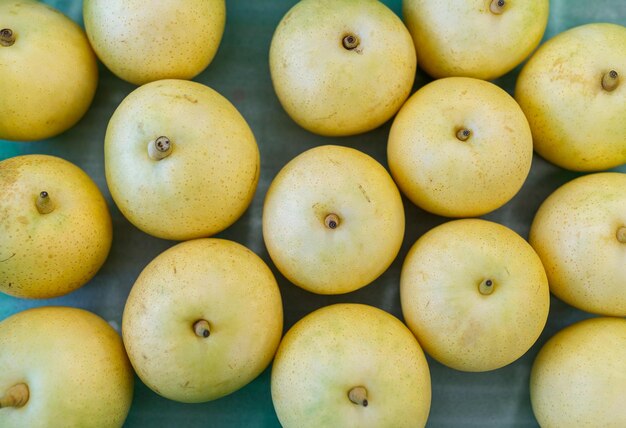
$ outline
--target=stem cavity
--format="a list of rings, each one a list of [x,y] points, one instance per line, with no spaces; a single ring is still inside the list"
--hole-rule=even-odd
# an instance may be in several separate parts
[[[504,9],[506,3],[505,0],[492,0],[491,4],[490,5],[490,11],[494,14],[498,15],[502,13],[503,13]]]
[[[36,208],[40,214],[47,214],[52,212],[55,208],[55,204],[51,199],[47,191],[42,191],[38,196],[36,202]]]
[[[353,50],[358,47],[360,42],[357,36],[353,34],[349,34],[343,37],[342,43],[343,47],[347,50]]]
[[[208,321],[207,321],[203,319],[196,321],[193,325],[193,327],[194,331],[197,336],[202,338],[206,338],[210,336],[210,327]]]
[[[479,292],[484,295],[489,295],[493,292],[494,288],[494,282],[490,279],[484,279],[479,285]]]
[[[616,235],[618,241],[623,244],[626,244],[626,226],[620,226],[622,227],[618,228]]]
[[[611,70],[604,74],[602,78],[602,82],[601,83],[604,90],[610,92],[617,88],[619,84],[619,75],[616,70]]]
[[[161,136],[148,143],[148,154],[150,158],[157,161],[162,159],[170,155],[173,149],[173,146],[169,138],[165,136]]]
[[[456,136],[458,140],[463,141],[463,142],[468,140],[469,139],[471,135],[471,131],[465,128],[462,128],[457,131]]]
[[[5,28],[0,30],[0,45],[6,47],[12,46],[15,42],[15,35],[11,29]]]
[[[29,398],[29,390],[28,386],[24,383],[21,383],[14,385],[7,390],[4,396],[0,397],[0,408],[11,407],[19,408],[23,406],[28,402]]]
[[[358,386],[351,389],[348,393],[348,397],[352,403],[366,407],[368,406],[367,391],[365,387],[361,386]]]
[[[326,227],[330,229],[335,229],[339,226],[340,220],[339,222],[339,217],[335,214],[330,214],[326,215],[324,222]]]

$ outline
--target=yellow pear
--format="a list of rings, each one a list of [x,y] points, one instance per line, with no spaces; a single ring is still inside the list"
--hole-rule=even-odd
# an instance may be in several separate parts
[[[285,165],[272,182],[265,198],[263,213],[263,237],[269,253],[276,266],[293,284],[312,292],[322,294],[339,294],[356,290],[372,282],[388,268],[398,253],[403,239],[405,224],[403,204],[398,190],[386,169],[370,156],[355,149],[331,145],[316,147],[301,154]]]
[[[84,427],[105,428],[121,428],[130,409],[133,394],[134,379],[133,372],[120,337],[102,318],[85,310],[66,307],[41,307],[20,312],[0,322],[0,426],[10,428]]]
[[[359,304],[335,304],[314,311],[296,323],[285,335],[276,354],[271,377],[272,402],[283,428],[354,427],[412,427],[424,427],[430,410],[431,387],[428,363],[418,342],[405,325],[387,312],[371,306]]]
[[[461,77],[452,77],[437,80],[419,89],[404,105],[394,120],[389,136],[387,151],[390,170],[399,188],[413,203],[430,212],[449,217],[470,217],[483,215],[500,207],[510,200],[521,188],[529,173],[533,154],[532,135],[527,121],[522,111],[513,98],[494,84],[477,79]]]
[[[530,379],[530,396],[533,411],[541,427],[590,427],[621,428],[626,426],[626,407],[624,401],[626,394],[626,319],[601,317],[585,320],[569,326],[555,334],[541,349],[533,364]]]
[[[28,141],[52,137],[70,128],[85,114],[95,94],[98,78],[96,58],[85,34],[79,26],[57,10],[38,1],[28,0],[0,0],[0,116],[0,139]]]
[[[3,160],[0,166],[0,230],[0,291],[15,296],[29,298],[49,298],[66,294],[84,285],[95,275],[107,258],[112,243],[112,225],[108,207],[99,189],[87,174],[74,164],[57,157],[42,155],[24,155]]]
[[[420,237],[408,253],[401,272],[400,287],[402,311],[406,322],[426,352],[441,363],[458,370],[476,372],[494,370],[513,362],[523,355],[535,342],[546,324],[550,301],[548,282],[541,261],[530,245],[512,230],[500,224],[478,219],[464,219],[448,222],[436,227]]]
[[[515,87],[515,97],[529,120],[536,152],[549,161],[563,168],[579,171],[597,171],[611,168],[626,163],[626,82],[626,27],[616,24],[595,23],[579,26],[559,34],[542,45],[526,64],[520,73]]]
[[[305,129],[318,134],[332,136],[353,135],[371,130],[381,125],[394,115],[409,95],[415,78],[416,64],[415,52],[411,37],[403,23],[387,6],[376,0],[301,0],[283,18],[276,29],[270,46],[269,59],[272,82],[277,95],[283,107],[292,119]]]
[[[529,240],[542,260],[547,272],[551,292],[560,299],[584,311],[611,316],[626,316],[626,174],[614,172],[592,174],[575,179],[561,186],[544,201],[537,212],[531,226]]]
[[[402,0],[402,7],[404,20],[413,38],[417,54],[418,66],[435,78],[462,76],[490,80],[502,76],[519,64],[538,46],[548,23],[549,0],[516,1],[512,0]]]
[[[133,286],[124,309],[122,330],[125,345],[132,364],[141,380],[155,392],[170,399],[185,402],[202,402],[216,399],[236,391],[256,378],[269,364],[273,357],[282,335],[283,317],[281,296],[274,276],[265,263],[255,254],[243,246],[231,241],[216,239],[197,239],[178,244],[162,253],[146,266]]]
[[[141,86],[126,97],[118,107],[111,118],[105,136],[105,169],[107,182],[115,203],[126,218],[144,232],[164,239],[183,240],[210,236],[228,227],[242,215],[252,201],[258,182],[260,166],[259,151],[252,131],[243,117],[228,100],[212,89],[199,83],[182,80],[161,80]]]
[[[122,79],[138,85],[161,79],[191,79],[204,70],[214,58],[220,44],[224,30],[226,10],[224,0],[185,0],[183,4],[177,0],[148,1],[144,0],[83,0],[83,15],[87,36],[100,60],[116,75]]]

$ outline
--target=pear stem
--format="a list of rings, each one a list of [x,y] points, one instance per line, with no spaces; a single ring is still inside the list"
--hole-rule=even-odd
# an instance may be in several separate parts
[[[343,47],[348,50],[352,50],[358,47],[360,42],[357,36],[352,34],[348,34],[343,38],[342,43]]]
[[[148,154],[150,158],[157,161],[162,159],[170,155],[172,151],[173,146],[169,138],[165,136],[161,136],[148,143]]]
[[[49,196],[48,192],[42,190],[38,196],[36,202],[36,208],[40,214],[46,214],[50,213],[55,209],[55,205]]]
[[[499,15],[499,14],[503,13],[504,7],[506,3],[505,0],[493,0],[490,5],[490,11],[495,14]]]
[[[621,226],[623,227],[618,228],[616,235],[618,241],[623,244],[626,244],[626,226]]]
[[[336,229],[339,225],[339,217],[335,214],[332,213],[327,215],[324,221],[325,224],[327,228],[332,229]]]
[[[603,75],[602,82],[602,86],[604,90],[610,92],[617,88],[619,84],[619,75],[616,70],[611,70]]]
[[[5,28],[0,30],[0,45],[6,47],[12,46],[15,42],[15,36],[12,30],[7,28]]]
[[[470,138],[471,134],[471,131],[465,128],[462,128],[457,131],[456,136],[460,141],[466,141]]]
[[[29,398],[29,391],[28,386],[24,383],[21,383],[14,385],[8,389],[4,396],[0,397],[0,408],[11,407],[18,408],[24,406],[28,402]]]
[[[348,397],[352,403],[366,407],[368,406],[367,391],[365,387],[361,386],[358,386],[351,389],[348,393]]]
[[[206,338],[209,337],[210,333],[210,326],[207,320],[202,319],[197,321],[196,321],[193,326],[194,331],[197,336],[202,338]]]
[[[488,295],[492,293],[494,289],[494,284],[492,280],[490,279],[484,279],[479,285],[479,292],[484,295]]]

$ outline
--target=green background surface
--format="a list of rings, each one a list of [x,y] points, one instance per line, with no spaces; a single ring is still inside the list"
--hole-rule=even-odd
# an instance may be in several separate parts
[[[228,98],[239,110],[251,126],[260,148],[262,167],[258,189],[250,208],[240,220],[216,237],[235,240],[255,251],[270,265],[278,280],[283,298],[286,329],[309,312],[325,305],[342,302],[358,302],[377,306],[402,319],[399,296],[399,280],[401,265],[410,247],[420,235],[447,219],[426,213],[404,199],[407,225],[402,249],[391,267],[373,283],[358,291],[338,296],[313,295],[290,284],[273,266],[264,246],[261,229],[262,202],[271,180],[283,165],[305,150],[323,144],[335,144],[358,148],[386,165],[386,142],[390,123],[364,135],[344,138],[327,138],[314,135],[298,127],[283,111],[272,89],[268,64],[268,51],[274,29],[284,14],[295,4],[295,0],[228,0],[226,29],[219,51],[211,65],[194,80],[212,87]],[[111,199],[104,176],[103,143],[107,123],[116,107],[135,87],[115,77],[100,64],[100,80],[94,102],[84,118],[74,127],[60,136],[46,141],[27,143],[0,141],[0,160],[22,154],[39,153],[60,156],[80,166],[93,178],[107,199],[113,217],[114,237],[112,249],[107,261],[95,278],[82,288],[66,296],[47,300],[24,300],[0,294],[0,320],[27,308],[46,305],[66,305],[88,309],[100,315],[119,330],[124,305],[130,289],[141,270],[157,255],[176,243],[147,236],[125,220]],[[538,342],[519,360],[501,369],[485,373],[465,373],[446,368],[429,357],[432,380],[432,404],[428,426],[529,427],[537,425],[530,406],[528,383],[531,364],[541,345],[558,330],[574,322],[592,316],[568,306],[552,297],[548,323]],[[279,427],[272,404],[270,392],[270,369],[246,387],[218,401],[199,404],[182,404],[165,399],[152,392],[137,379],[133,404],[125,426],[131,427],[204,426],[227,427]],[[581,174],[564,171],[535,156],[529,177],[517,196],[507,204],[484,218],[502,223],[527,238],[531,221],[541,202],[560,185]],[[544,40],[572,27],[589,22],[615,22],[626,26],[626,0],[552,0],[549,23]],[[48,0],[54,6],[82,25],[82,1]],[[512,94],[519,67],[495,82]],[[386,4],[400,16],[401,0],[386,0]],[[414,90],[430,80],[418,72]],[[58,350],[50,350],[52,359]],[[615,170],[626,171],[623,166]]]

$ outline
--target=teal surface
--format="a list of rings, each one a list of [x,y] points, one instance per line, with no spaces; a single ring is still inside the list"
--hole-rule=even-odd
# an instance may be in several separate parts
[[[312,310],[329,304],[343,302],[359,302],[377,306],[401,318],[398,287],[401,265],[410,247],[425,231],[447,220],[421,211],[405,199],[407,225],[404,242],[399,255],[388,271],[370,285],[353,293],[337,296],[314,295],[292,285],[274,268],[264,247],[261,230],[262,203],[271,180],[281,167],[298,154],[315,146],[332,143],[358,148],[386,164],[386,145],[389,123],[367,134],[348,138],[326,138],[314,135],[298,127],[281,108],[271,86],[268,63],[268,52],[273,30],[296,0],[227,0],[227,23],[223,40],[215,60],[196,80],[218,90],[236,106],[250,124],[259,144],[262,166],[259,186],[252,204],[244,216],[234,225],[217,236],[238,241],[259,254],[272,268],[279,282],[284,302],[285,330]],[[118,79],[100,64],[100,81],[94,102],[87,114],[77,125],[62,135],[47,141],[30,143],[0,142],[0,160],[22,154],[39,153],[60,156],[80,166],[94,179],[106,197],[113,217],[114,235],[113,247],[106,263],[94,279],[82,288],[64,297],[47,300],[26,300],[0,295],[0,320],[27,308],[45,305],[66,305],[84,308],[97,313],[119,329],[125,300],[137,276],[149,261],[176,242],[157,239],[140,232],[124,219],[112,201],[104,179],[103,142],[107,123],[116,107],[135,87]],[[537,425],[530,406],[528,384],[530,366],[541,345],[558,330],[576,321],[591,316],[552,298],[548,323],[538,342],[521,359],[502,369],[486,373],[463,373],[445,367],[429,358],[432,380],[432,406],[428,425],[432,427],[532,427]],[[126,423],[126,427],[279,427],[271,401],[269,368],[248,386],[220,400],[201,404],[181,404],[158,396],[137,380],[133,404]],[[529,177],[519,194],[505,206],[484,217],[510,227],[526,238],[533,217],[540,203],[557,187],[580,174],[563,171],[535,156]],[[552,0],[547,38],[574,26],[590,22],[615,22],[626,26],[626,0]],[[82,25],[82,2],[77,0],[46,0]],[[495,81],[512,94],[518,69]],[[387,4],[399,15],[401,0],[386,0]],[[429,81],[426,76],[419,74],[414,89]],[[626,173],[626,166],[616,169]]]

